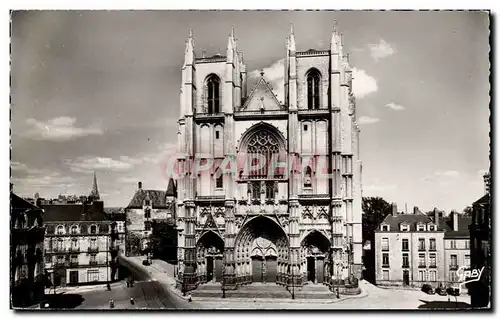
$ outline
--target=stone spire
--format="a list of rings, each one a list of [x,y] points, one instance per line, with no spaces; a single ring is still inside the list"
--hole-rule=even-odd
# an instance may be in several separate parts
[[[192,28],[190,28],[189,33],[189,37],[187,43],[186,41],[185,59],[184,64],[187,65],[192,65],[194,62],[194,47],[193,32]]]
[[[342,51],[342,38],[341,34],[337,31],[337,22],[335,21],[331,37],[331,52],[334,53],[341,53]]]
[[[99,200],[100,198],[100,196],[98,190],[96,174],[94,171],[94,176],[92,189],[90,195],[89,194],[89,199],[94,200]]]
[[[290,27],[289,42],[288,40],[289,45],[289,49],[291,53],[295,53],[296,51],[296,46],[294,34],[293,24],[291,24]]]

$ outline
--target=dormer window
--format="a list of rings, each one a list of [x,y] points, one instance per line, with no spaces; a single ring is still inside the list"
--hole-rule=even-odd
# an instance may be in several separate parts
[[[384,231],[389,231],[389,225],[385,224],[384,224],[382,225],[381,226],[381,230]]]
[[[417,231],[425,231],[425,225],[421,223],[420,222],[417,226]]]
[[[90,228],[90,234],[97,234],[97,226],[95,225],[91,225]]]
[[[56,234],[59,235],[63,235],[64,233],[64,226],[60,225],[58,227],[57,225]]]
[[[400,226],[400,230],[403,231],[410,231],[410,225],[406,224],[407,223],[402,223]]]
[[[428,224],[428,231],[436,231],[436,225],[434,224]]]
[[[150,206],[151,205],[151,201],[147,199],[145,201],[145,206]]]
[[[151,218],[151,210],[148,208],[145,209],[145,213],[144,217],[147,219]]]
[[[72,227],[71,225],[70,233],[74,235],[77,234],[78,234],[78,226],[74,225]]]

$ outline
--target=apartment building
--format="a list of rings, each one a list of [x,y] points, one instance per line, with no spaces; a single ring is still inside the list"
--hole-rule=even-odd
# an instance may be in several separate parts
[[[392,212],[381,223],[375,234],[375,270],[376,284],[383,286],[405,286],[419,288],[426,283],[436,286],[445,280],[444,267],[444,231],[438,227],[430,217],[419,212],[418,207],[414,208],[413,214],[398,213],[396,204],[392,204]]]

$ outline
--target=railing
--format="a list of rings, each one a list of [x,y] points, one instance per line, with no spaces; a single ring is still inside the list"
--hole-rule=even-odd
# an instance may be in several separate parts
[[[451,264],[449,267],[450,270],[458,270],[458,265],[454,264]]]
[[[78,247],[70,247],[69,250],[69,252],[79,252],[80,250],[80,248]]]
[[[69,265],[69,267],[78,267],[79,263],[77,262],[70,262]]]
[[[89,261],[89,265],[93,266],[98,265],[98,261]]]
[[[97,252],[99,251],[99,247],[88,247],[88,252]]]

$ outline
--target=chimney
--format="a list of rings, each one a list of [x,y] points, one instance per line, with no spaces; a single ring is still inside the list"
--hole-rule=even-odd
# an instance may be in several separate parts
[[[138,189],[141,190],[142,188],[142,182],[138,182]]]
[[[438,212],[437,208],[434,208],[434,223],[435,223],[437,227],[439,227],[439,223],[440,215],[439,210]]]
[[[490,181],[491,183],[490,177],[490,173],[487,173],[483,175],[484,182],[485,188],[485,194],[491,193],[490,192],[490,184],[491,186]]]
[[[454,210],[452,210],[451,215],[452,217],[453,231],[458,231],[458,212]]]
[[[420,212],[418,207],[416,206],[414,206],[413,210],[413,214],[419,214]]]
[[[391,205],[392,207],[391,215],[394,216],[396,216],[398,213],[397,209],[397,205],[394,201]]]

